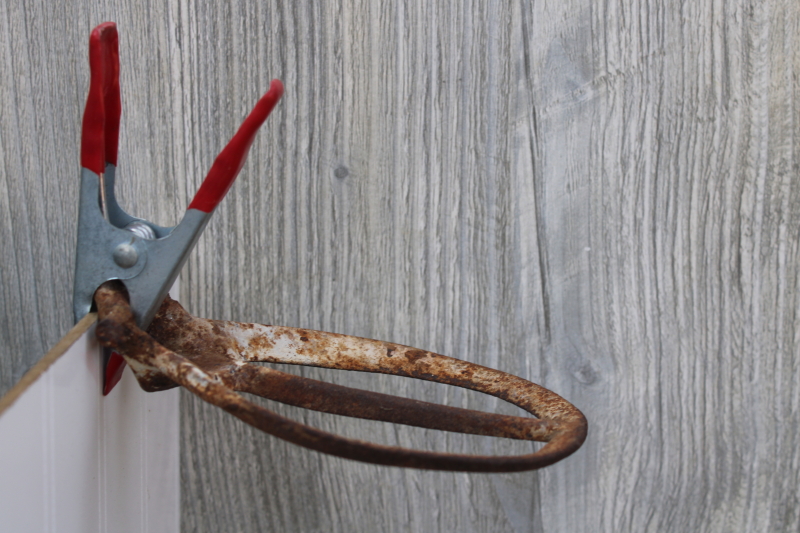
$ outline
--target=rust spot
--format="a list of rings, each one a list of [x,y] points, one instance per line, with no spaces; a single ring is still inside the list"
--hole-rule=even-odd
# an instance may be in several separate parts
[[[412,363],[417,363],[421,359],[427,357],[430,353],[425,351],[416,349],[407,349],[404,354],[408,361]]]
[[[301,336],[300,339],[300,341],[307,342],[309,341],[308,337],[304,336]]]
[[[274,348],[274,343],[265,335],[257,335],[249,338],[248,342],[253,351],[257,351],[268,352]]]

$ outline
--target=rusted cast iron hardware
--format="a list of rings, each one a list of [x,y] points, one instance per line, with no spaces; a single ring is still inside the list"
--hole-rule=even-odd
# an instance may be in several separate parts
[[[558,395],[531,382],[500,371],[426,351],[391,343],[319,331],[212,320],[193,317],[168,295],[146,333],[137,327],[124,286],[116,280],[101,285],[95,296],[99,317],[97,336],[101,343],[123,355],[145,391],[161,391],[181,385],[202,399],[221,408],[262,431],[310,449],[350,459],[378,464],[439,470],[485,472],[514,472],[540,468],[554,463],[576,451],[586,439],[587,423],[581,412]],[[428,452],[384,446],[338,436],[292,421],[247,400],[235,391],[250,393],[287,404],[323,412],[454,432],[547,442],[545,446],[533,453],[519,456],[476,456]],[[537,418],[529,418],[485,413],[350,388],[293,375],[252,363],[259,362],[285,363],[398,375],[453,385],[489,394],[521,407]]]

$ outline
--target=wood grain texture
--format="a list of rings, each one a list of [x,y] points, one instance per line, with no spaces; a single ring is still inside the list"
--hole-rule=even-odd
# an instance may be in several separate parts
[[[249,161],[201,240],[182,277],[182,302],[197,315],[327,330],[409,344],[516,373],[552,389],[582,408],[591,422],[589,440],[573,458],[535,474],[467,475],[385,469],[322,456],[266,437],[184,394],[182,406],[183,530],[188,531],[794,531],[800,528],[800,256],[800,155],[800,8],[796,2],[657,2],[464,2],[443,6],[427,2],[77,2],[56,6],[28,0],[0,7],[3,82],[0,86],[2,321],[1,394],[69,328],[80,120],[88,78],[85,56],[89,29],[103,20],[117,20],[121,38],[123,118],[120,148],[120,197],[131,212],[167,225],[175,222],[215,157],[273,76],[284,80],[287,94],[254,143]],[[520,450],[519,444],[459,437],[274,408],[327,430],[382,442],[442,450],[499,453]],[[471,408],[508,410],[495,401],[453,389],[395,379],[302,369],[302,374]]]

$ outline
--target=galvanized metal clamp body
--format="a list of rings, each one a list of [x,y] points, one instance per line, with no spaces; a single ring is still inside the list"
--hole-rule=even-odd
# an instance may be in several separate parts
[[[115,166],[108,164],[104,173],[99,175],[86,168],[82,169],[74,293],[74,312],[76,321],[90,312],[96,288],[105,281],[115,279],[124,281],[129,292],[137,323],[146,329],[175,280],[211,215],[195,209],[188,210],[179,225],[167,229],[131,216],[118,207],[113,194]],[[100,187],[105,187],[105,204],[98,205]]]
[[[259,101],[230,142],[218,156],[179,224],[175,227],[165,228],[127,214],[118,204],[114,192],[116,178],[118,139],[121,110],[119,71],[118,36],[115,23],[107,22],[95,28],[90,35],[90,55],[91,81],[82,126],[80,201],[73,306],[76,323],[91,310],[95,290],[104,282],[112,279],[123,280],[130,296],[131,304],[138,326],[146,329],[172,285],[216,207],[227,192],[244,164],[250,147],[258,130],[282,96],[283,84],[273,79],[269,90]],[[107,380],[116,379],[107,373]]]

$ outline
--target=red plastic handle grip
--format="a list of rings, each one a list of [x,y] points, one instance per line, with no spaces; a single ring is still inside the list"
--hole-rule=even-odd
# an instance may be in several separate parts
[[[240,171],[246,160],[251,145],[259,129],[271,112],[283,94],[284,88],[282,82],[278,80],[272,80],[269,91],[261,98],[244,121],[237,132],[217,157],[205,179],[189,206],[188,209],[196,209],[206,213],[211,213],[226,194]]]
[[[90,87],[82,123],[81,166],[99,174],[104,171],[106,162],[116,165],[117,161],[118,139],[121,108],[119,81],[119,67],[118,36],[115,23],[107,22],[95,27],[90,36],[89,53],[91,76]]]

